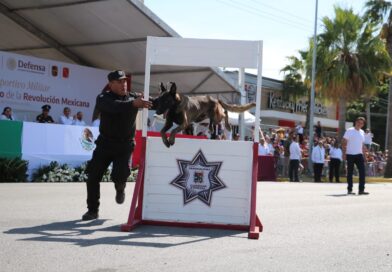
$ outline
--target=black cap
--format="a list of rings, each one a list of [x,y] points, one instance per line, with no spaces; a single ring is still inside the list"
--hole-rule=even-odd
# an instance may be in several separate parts
[[[44,110],[49,111],[51,108],[51,106],[46,104],[47,105],[44,105],[41,107],[43,111]]]
[[[126,78],[126,75],[124,71],[120,70],[115,70],[117,71],[113,71],[109,73],[107,77],[109,81],[124,79]]]

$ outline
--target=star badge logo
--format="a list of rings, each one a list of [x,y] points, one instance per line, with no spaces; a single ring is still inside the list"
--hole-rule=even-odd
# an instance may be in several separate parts
[[[183,190],[184,205],[197,198],[210,207],[212,196],[212,192],[218,190],[225,188],[226,186],[218,176],[218,175],[222,162],[207,162],[207,161],[201,150],[195,155],[192,161],[181,160],[177,159],[180,173],[170,184],[171,184]]]

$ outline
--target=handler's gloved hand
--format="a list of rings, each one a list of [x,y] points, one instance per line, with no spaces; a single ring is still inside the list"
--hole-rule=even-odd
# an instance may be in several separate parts
[[[133,99],[132,105],[137,108],[146,108],[150,109],[152,106],[152,102],[148,101],[142,99],[142,97],[137,97],[134,101]]]

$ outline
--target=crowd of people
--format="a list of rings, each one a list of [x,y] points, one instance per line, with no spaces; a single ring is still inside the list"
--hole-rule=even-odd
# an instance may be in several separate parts
[[[41,123],[54,123],[67,125],[86,126],[86,122],[83,119],[83,112],[79,111],[74,115],[71,114],[71,110],[68,106],[63,109],[63,114],[58,118],[57,123],[50,114],[51,106],[46,104],[41,107],[42,111],[36,118],[36,122]],[[12,121],[16,119],[12,112],[12,107],[5,107],[0,117],[0,120],[8,120]],[[92,126],[98,127],[100,122],[99,116],[93,121]]]
[[[323,176],[330,182],[334,181],[340,182],[339,178],[343,159],[343,154],[341,142],[335,137],[328,137],[323,135],[320,122],[319,121],[314,130],[314,145],[312,150],[312,154],[309,154],[310,147],[309,142],[309,137],[304,134],[304,130],[300,122],[295,128],[282,129],[284,128],[271,129],[264,131],[263,135],[260,139],[259,148],[259,156],[267,155],[274,156],[276,161],[276,175],[280,177],[287,177],[292,181],[300,181],[299,176],[307,171],[309,159],[313,164],[314,182],[321,182]],[[365,133],[365,145],[367,149],[364,154],[366,175],[371,176],[381,176],[384,172],[388,153],[388,149],[384,152],[375,150],[372,144],[372,139],[373,135],[368,128]]]

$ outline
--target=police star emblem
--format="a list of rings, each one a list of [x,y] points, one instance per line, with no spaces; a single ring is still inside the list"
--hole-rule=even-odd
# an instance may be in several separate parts
[[[181,160],[177,159],[180,173],[170,184],[171,184],[183,190],[184,205],[196,199],[200,200],[210,207],[212,198],[212,192],[225,188],[226,186],[218,176],[219,171],[223,162],[208,162],[201,150],[200,150],[191,161]]]

